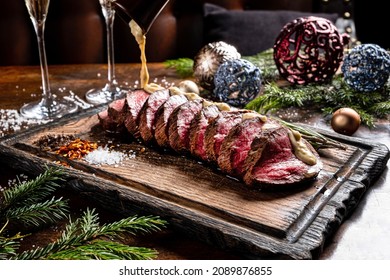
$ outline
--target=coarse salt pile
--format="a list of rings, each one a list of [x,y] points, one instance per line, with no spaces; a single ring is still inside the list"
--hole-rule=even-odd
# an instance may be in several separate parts
[[[117,151],[111,150],[106,146],[104,147],[99,146],[96,150],[95,150],[87,154],[84,158],[84,160],[93,165],[114,165],[116,166],[120,164],[127,156],[125,153]]]

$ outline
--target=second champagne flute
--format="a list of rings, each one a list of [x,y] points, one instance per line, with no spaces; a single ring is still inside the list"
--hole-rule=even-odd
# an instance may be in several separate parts
[[[92,89],[87,92],[85,96],[87,101],[93,104],[103,104],[111,101],[117,99],[121,98],[125,96],[125,91],[121,89],[116,80],[115,75],[114,50],[113,29],[114,25],[115,13],[115,4],[116,0],[99,0],[105,20],[107,40],[107,44],[108,74],[108,80],[105,86],[101,89]]]

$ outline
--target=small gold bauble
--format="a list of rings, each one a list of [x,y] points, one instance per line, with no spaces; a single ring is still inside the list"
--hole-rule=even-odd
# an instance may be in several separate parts
[[[338,133],[350,136],[356,132],[359,127],[361,123],[361,119],[360,116],[354,109],[350,108],[341,108],[336,111],[333,114],[331,121],[331,125],[334,131]]]

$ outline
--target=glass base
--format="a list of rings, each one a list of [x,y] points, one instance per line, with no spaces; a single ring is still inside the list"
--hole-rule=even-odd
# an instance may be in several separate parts
[[[77,111],[78,107],[75,103],[66,101],[67,100],[55,101],[50,107],[50,109],[46,106],[43,105],[43,100],[35,102],[28,103],[24,105],[20,108],[20,115],[26,118],[31,119],[48,120],[63,117],[63,116]]]
[[[117,99],[120,99],[125,97],[126,95],[126,91],[118,88],[113,92],[103,89],[98,90],[94,89],[89,90],[85,95],[87,102],[97,105],[102,104],[108,103]]]

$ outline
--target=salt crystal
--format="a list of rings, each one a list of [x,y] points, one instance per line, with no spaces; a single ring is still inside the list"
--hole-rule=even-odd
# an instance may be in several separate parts
[[[42,120],[28,119],[21,116],[17,110],[7,109],[1,109],[0,112],[0,137],[2,137],[10,133],[22,130],[23,129],[27,129],[29,126],[43,124],[49,122],[46,120]]]
[[[87,154],[84,158],[87,162],[93,165],[100,165],[104,164],[109,165],[114,165],[116,168],[127,156],[125,153],[117,151],[110,150],[107,146],[105,147],[101,147]]]

